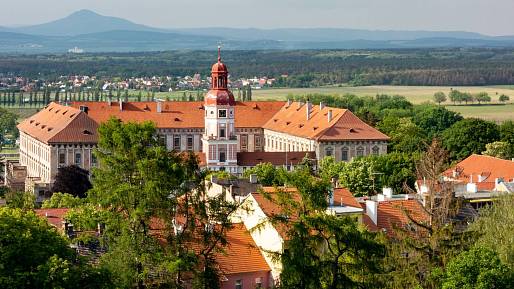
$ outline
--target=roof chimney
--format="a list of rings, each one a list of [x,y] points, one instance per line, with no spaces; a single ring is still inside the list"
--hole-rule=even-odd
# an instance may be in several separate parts
[[[287,101],[287,107],[290,107],[292,103],[291,99],[288,98]]]
[[[123,102],[121,99],[117,102],[119,102],[119,107],[120,111],[123,111]]]
[[[82,105],[80,107],[80,111],[84,112],[84,113],[88,114],[88,106]]]
[[[328,122],[331,122],[332,120],[332,113],[333,113],[331,109],[330,109],[327,114],[327,118]]]
[[[320,111],[324,109],[325,105],[323,102],[320,102],[320,106],[319,104],[320,108]]]
[[[257,184],[258,180],[257,175],[255,174],[250,174],[250,183],[255,184]]]
[[[310,100],[307,100],[306,105],[306,119],[309,120],[310,118],[312,104],[311,104]]]
[[[157,113],[161,113],[162,111],[162,102],[159,100],[157,100]]]
[[[333,207],[334,205],[334,188],[331,188],[329,191],[328,196],[328,200],[329,206]]]
[[[378,211],[378,202],[371,200],[366,200],[366,214],[368,215],[375,225],[377,224],[377,220],[378,214],[377,209]]]

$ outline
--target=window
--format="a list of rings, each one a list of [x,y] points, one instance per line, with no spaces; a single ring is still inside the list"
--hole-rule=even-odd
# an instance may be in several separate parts
[[[220,127],[219,136],[223,138],[227,137],[226,136],[226,131],[224,127]]]
[[[219,150],[219,162],[225,162],[226,160],[226,149],[222,147],[218,148]]]
[[[244,152],[245,151],[247,151],[248,141],[248,135],[241,135],[240,138],[240,150]]]
[[[218,110],[218,117],[222,118],[226,118],[227,116],[227,110],[225,109],[222,109]]]
[[[97,162],[97,160],[96,156],[92,151],[91,156],[91,162],[92,166],[96,166]]]
[[[75,163],[77,166],[81,166],[82,160],[81,153],[75,153]]]
[[[66,156],[65,152],[59,152],[59,164],[65,164],[66,162]]]
[[[187,150],[189,151],[193,151],[194,141],[193,137],[192,135],[188,135],[187,138]]]
[[[333,156],[333,151],[332,147],[327,147],[325,150],[325,156]]]
[[[341,151],[341,160],[343,161],[347,161],[349,160],[348,149],[347,147],[343,147]]]
[[[180,151],[181,147],[181,139],[180,135],[175,135],[173,141],[173,149],[177,151]]]
[[[378,146],[374,146],[372,149],[372,154],[375,155],[379,155],[379,148]]]
[[[159,145],[164,146],[166,146],[166,136],[164,135],[158,135],[158,141]]]
[[[243,288],[243,284],[242,279],[239,279],[235,281],[235,289],[241,289]]]
[[[360,157],[364,156],[364,148],[362,147],[358,147],[356,153],[357,156]]]
[[[262,277],[258,277],[256,278],[255,279],[255,288],[262,288]]]
[[[255,151],[260,151],[261,149],[262,144],[262,140],[260,135],[255,135]]]

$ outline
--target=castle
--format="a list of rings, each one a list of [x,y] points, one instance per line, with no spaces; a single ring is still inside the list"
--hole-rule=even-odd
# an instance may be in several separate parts
[[[170,101],[132,102],[114,101],[98,102],[73,102],[69,104],[51,103],[36,114],[22,121],[18,126],[20,133],[20,159],[16,169],[24,168],[26,172],[25,189],[32,191],[38,187],[47,189],[52,183],[60,166],[77,165],[88,170],[98,164],[92,153],[98,141],[97,127],[112,116],[124,121],[150,121],[155,123],[159,139],[168,150],[195,152],[199,157],[201,165],[212,170],[224,170],[237,175],[259,163],[268,162],[291,169],[306,157],[318,160],[326,156],[332,156],[338,161],[349,161],[353,158],[373,154],[387,154],[388,136],[362,121],[349,110],[329,107],[322,103],[315,105],[310,102],[276,101],[236,101],[229,87],[228,70],[218,50],[218,60],[212,67],[212,87],[206,94],[203,102],[180,102]],[[6,182],[9,177],[6,170]]]

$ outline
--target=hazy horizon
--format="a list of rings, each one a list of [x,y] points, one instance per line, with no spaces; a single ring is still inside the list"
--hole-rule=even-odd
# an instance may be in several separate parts
[[[209,1],[201,0],[176,3],[164,0],[148,0],[144,1],[126,0],[91,0],[86,4],[61,0],[19,0],[3,3],[0,21],[0,26],[18,26],[39,24],[59,19],[79,10],[87,9],[103,15],[123,18],[139,24],[163,28],[188,28],[211,27],[250,28],[272,29],[277,28],[337,28],[383,30],[468,31],[491,35],[514,35],[514,19],[511,15],[514,10],[514,0],[493,0],[489,1],[477,0],[432,0],[428,3],[423,0],[395,0],[391,1],[371,0],[322,0],[317,2],[306,0],[260,0],[258,6],[247,0],[231,0]]]

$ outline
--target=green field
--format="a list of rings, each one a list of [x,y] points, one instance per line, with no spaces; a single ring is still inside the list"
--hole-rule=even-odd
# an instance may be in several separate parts
[[[485,91],[491,96],[492,100],[491,104],[479,105],[455,105],[448,101],[444,104],[448,109],[459,112],[466,117],[476,117],[496,121],[501,121],[509,119],[514,119],[514,85],[509,86],[491,86],[445,87],[439,86],[435,87],[427,86],[369,86],[355,87],[351,86],[331,87],[307,88],[289,88],[255,89],[252,92],[252,100],[285,100],[290,96],[304,96],[310,94],[353,94],[359,96],[374,96],[378,94],[399,95],[405,96],[408,100],[415,104],[420,104],[426,102],[431,102],[435,92],[441,91],[448,94],[452,88],[464,92],[468,92],[473,94]],[[5,107],[19,114],[21,119],[25,118],[36,112],[36,107],[31,108],[28,106],[22,107]],[[184,91],[176,91],[174,92],[156,92],[155,98],[177,100],[183,97]],[[498,97],[502,94],[510,96],[510,103],[503,105],[498,102]],[[130,101],[136,101],[138,92],[134,91],[130,91]],[[191,95],[196,99],[197,91],[185,91],[187,96]],[[142,92],[142,99],[144,102],[147,98],[147,92]],[[206,91],[200,91],[202,97]],[[115,102],[116,96],[113,99]]]

